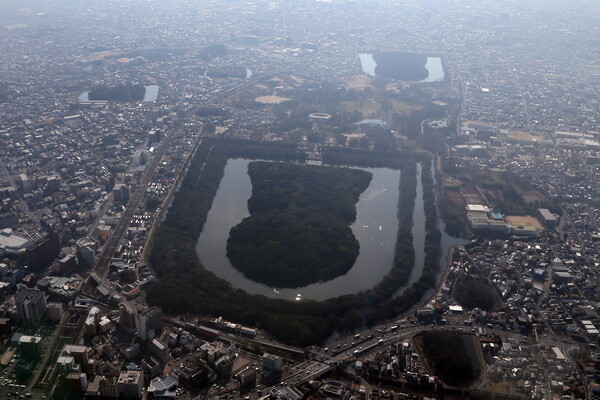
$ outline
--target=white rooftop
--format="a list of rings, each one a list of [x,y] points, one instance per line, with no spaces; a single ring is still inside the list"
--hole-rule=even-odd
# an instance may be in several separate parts
[[[1,250],[9,254],[18,254],[24,252],[27,247],[31,244],[31,241],[25,238],[23,238],[14,234],[11,228],[7,228],[0,231],[0,250]]]

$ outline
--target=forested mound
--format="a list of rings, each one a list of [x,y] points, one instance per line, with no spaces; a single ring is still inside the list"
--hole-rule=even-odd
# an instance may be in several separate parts
[[[420,348],[425,359],[426,364],[431,368],[433,373],[446,383],[453,386],[469,386],[480,374],[480,368],[478,363],[471,360],[469,353],[478,351],[473,348],[472,338],[467,335],[455,332],[441,331],[426,331],[414,338],[418,348]]]
[[[205,72],[207,76],[213,78],[246,78],[247,74],[246,68],[242,67],[233,67],[229,68],[217,68],[209,69]]]
[[[496,289],[486,280],[474,277],[470,275],[465,275],[460,277],[455,284],[453,290],[453,296],[459,304],[468,309],[479,308],[486,311],[494,311],[502,306],[502,301]]]
[[[130,85],[128,86],[119,86],[115,87],[101,86],[94,86],[89,92],[88,96],[89,100],[125,101],[139,101],[144,100],[146,89],[143,85]]]
[[[370,173],[355,169],[267,162],[251,162],[249,166],[249,173],[253,186],[253,193],[247,204],[251,215],[231,229],[227,245],[227,253],[233,265],[250,279],[276,287],[301,287],[319,281],[327,281],[344,274],[351,268],[359,252],[359,244],[348,225],[356,219],[355,204],[364,190],[368,187],[371,177]]]
[[[418,81],[426,79],[429,75],[429,71],[425,67],[427,60],[427,56],[419,54],[398,52],[377,52],[373,54],[373,58],[376,64],[375,72],[377,76],[392,79],[411,81]]]
[[[401,170],[398,209],[399,226],[393,268],[381,281],[371,289],[322,301],[307,300],[291,301],[250,294],[232,287],[230,283],[217,277],[203,267],[196,252],[197,240],[203,228],[228,160],[236,157],[285,161],[304,161],[295,144],[258,142],[204,138],[199,146],[165,219],[158,227],[151,239],[149,261],[159,280],[146,292],[149,304],[161,306],[169,314],[190,313],[219,316],[266,330],[285,343],[298,346],[320,343],[335,332],[344,332],[364,326],[370,327],[379,321],[395,318],[421,301],[429,289],[434,286],[440,258],[440,233],[436,225],[435,197],[430,160],[412,153],[383,153],[331,148],[324,155],[325,162],[336,165],[397,168]],[[425,204],[426,226],[425,266],[419,279],[397,295],[398,290],[408,282],[415,258],[411,231],[416,192],[416,164],[422,162],[423,199]]]

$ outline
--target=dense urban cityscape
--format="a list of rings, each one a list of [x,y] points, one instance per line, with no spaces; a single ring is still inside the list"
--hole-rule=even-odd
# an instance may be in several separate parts
[[[600,4],[592,1],[336,0],[268,1],[210,0],[120,1],[28,0],[4,5],[0,20],[0,359],[0,399],[327,399],[360,400],[435,399],[600,399],[600,51]]]

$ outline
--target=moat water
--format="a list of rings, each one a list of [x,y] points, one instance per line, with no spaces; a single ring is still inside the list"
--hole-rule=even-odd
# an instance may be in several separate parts
[[[254,160],[242,159],[230,159],[225,168],[224,174],[196,247],[197,253],[205,268],[221,278],[230,282],[232,286],[250,293],[291,300],[311,299],[323,300],[372,288],[383,279],[392,267],[398,228],[398,219],[397,212],[399,193],[400,171],[387,168],[364,168],[352,167],[370,172],[373,176],[371,183],[361,195],[356,205],[357,217],[351,228],[360,245],[360,252],[351,270],[344,275],[329,281],[314,283],[304,287],[289,289],[275,288],[249,279],[231,265],[226,253],[226,245],[230,229],[250,214],[246,204],[252,193],[252,185],[248,172],[248,164]],[[416,255],[416,260],[408,286],[420,277],[424,258],[425,220],[422,191],[419,174],[414,214],[413,237]],[[456,244],[457,240],[443,234],[442,243],[442,251],[447,251],[447,246]],[[419,164],[418,175],[421,169]]]
[[[442,60],[440,57],[428,57],[425,66],[428,72],[428,77],[420,81],[421,83],[439,82],[444,80],[445,76]],[[359,53],[359,59],[363,73],[373,77],[377,76],[376,71],[377,63],[374,59],[373,54],[369,53]]]

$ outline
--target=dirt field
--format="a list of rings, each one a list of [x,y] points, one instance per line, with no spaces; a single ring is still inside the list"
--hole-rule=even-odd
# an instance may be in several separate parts
[[[482,204],[486,205],[486,203],[479,193],[474,189],[463,187],[461,188],[461,193],[463,197],[466,204]]]
[[[272,95],[270,96],[262,96],[255,98],[255,101],[259,103],[266,104],[278,104],[287,101],[291,100],[291,99],[279,96]]]
[[[449,190],[445,192],[448,197],[453,204],[461,208],[461,213],[464,209],[465,205],[466,205],[465,200],[461,193],[454,191]]]
[[[523,131],[509,131],[508,133],[508,137],[512,139],[528,141],[534,142],[543,139],[539,136],[535,136]]]
[[[514,394],[515,392],[510,386],[507,382],[503,382],[495,383],[489,382],[485,384],[485,385],[482,389],[490,392],[497,393],[505,393]]]
[[[380,111],[380,105],[375,101],[371,99],[367,99],[363,101],[345,101],[341,103],[341,107],[344,111],[349,112],[359,111],[362,114],[363,118],[369,118],[373,114],[377,115]]]
[[[364,133],[352,133],[350,134],[344,134],[342,135],[349,139],[356,138],[361,138],[367,135],[363,134]]]
[[[462,123],[461,126],[467,128],[477,126],[486,127],[490,129],[493,127],[493,124],[488,122],[476,121],[469,120]]]
[[[506,219],[507,222],[514,226],[533,226],[542,231],[543,227],[539,221],[533,216],[526,215],[524,216],[507,216]]]
[[[347,112],[351,112],[358,111],[362,113],[363,118],[368,118],[374,115],[377,117],[381,112],[381,104],[375,100],[371,99],[366,99],[363,101],[345,101],[341,103],[342,109]],[[422,109],[422,106],[415,106],[408,103],[395,100],[391,100],[391,106],[392,110],[404,115],[408,115],[415,111]]]
[[[363,90],[369,87],[372,87],[372,81],[373,79],[364,75],[353,75],[355,76],[343,77],[342,79],[347,89],[351,89],[358,90]]]
[[[545,196],[538,192],[532,189],[528,190],[521,190],[517,189],[518,192],[522,197],[525,202],[532,203],[540,201],[546,201],[547,199]]]
[[[423,108],[420,106],[416,106],[405,102],[401,102],[396,100],[392,100],[392,109],[397,112],[406,115],[408,115],[415,111],[421,110]]]
[[[245,356],[238,356],[235,361],[232,370],[234,373],[245,367],[247,365],[251,363],[252,361],[251,359]]]
[[[102,51],[100,52],[96,52],[92,53],[97,59],[107,57],[115,56],[121,53],[117,52],[111,51]]]

